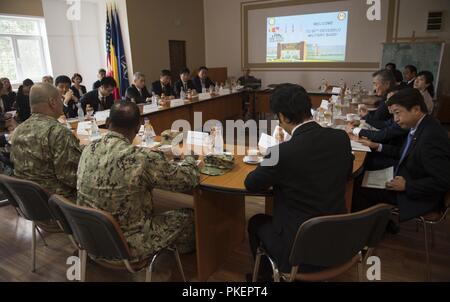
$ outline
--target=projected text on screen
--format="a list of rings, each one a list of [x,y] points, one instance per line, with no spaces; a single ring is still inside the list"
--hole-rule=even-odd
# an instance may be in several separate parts
[[[348,15],[348,11],[291,16],[273,17],[267,18],[267,49],[266,62],[271,63],[321,62],[336,62],[345,61],[346,57]]]

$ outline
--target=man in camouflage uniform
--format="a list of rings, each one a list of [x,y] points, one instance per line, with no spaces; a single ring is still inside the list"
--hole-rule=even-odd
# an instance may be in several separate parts
[[[77,169],[82,150],[78,140],[66,126],[56,120],[63,115],[63,104],[58,90],[50,84],[37,84],[30,90],[30,103],[32,114],[29,119],[17,127],[12,137],[11,146],[11,160],[14,165],[14,172],[16,177],[37,183],[52,194],[59,194],[73,201],[76,201],[76,178]]]
[[[154,214],[153,209],[152,190],[156,188],[179,192],[187,192],[199,184],[199,171],[194,158],[187,155],[182,163],[170,163],[163,154],[134,146],[131,144],[140,128],[140,113],[136,104],[130,102],[114,105],[111,110],[110,117],[110,132],[100,140],[94,142],[85,148],[81,156],[78,174],[78,204],[106,211],[112,214],[118,222],[131,249],[134,258],[142,258],[150,255],[168,246],[177,246],[181,253],[192,252],[195,248],[195,241],[193,215],[193,209],[183,209],[171,211],[161,214]]]

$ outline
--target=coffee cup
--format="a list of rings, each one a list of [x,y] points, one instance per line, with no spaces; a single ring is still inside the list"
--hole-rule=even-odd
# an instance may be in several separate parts
[[[248,149],[248,159],[251,161],[258,161],[259,157],[258,159],[259,151],[254,149],[250,149],[249,151]]]

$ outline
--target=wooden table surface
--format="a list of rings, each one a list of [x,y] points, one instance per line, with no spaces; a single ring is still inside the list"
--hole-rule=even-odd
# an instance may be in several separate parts
[[[245,196],[250,194],[245,190],[244,182],[248,174],[254,170],[257,166],[245,164],[243,160],[244,155],[235,155],[235,165],[232,171],[222,176],[211,176],[201,175],[200,184],[193,192],[194,198],[195,223],[196,235],[197,265],[198,281],[206,281],[225,262],[234,248],[242,243],[246,239]],[[366,156],[366,152],[354,152],[355,157],[353,169],[354,174],[361,172]],[[353,179],[348,179],[346,191],[346,205],[349,210],[351,209],[353,186]],[[271,214],[273,207],[273,199],[270,192],[261,195],[266,196],[266,213]],[[89,144],[89,138],[85,136],[78,136],[82,144]],[[357,107],[351,106],[342,113],[354,112]],[[138,135],[132,144],[139,145],[142,139]],[[345,121],[337,121],[337,124],[345,124]]]

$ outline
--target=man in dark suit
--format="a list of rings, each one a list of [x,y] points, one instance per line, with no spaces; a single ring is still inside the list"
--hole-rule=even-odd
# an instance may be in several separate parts
[[[353,200],[354,210],[359,210],[381,202],[388,202],[398,206],[400,213],[399,221],[405,221],[442,209],[444,196],[450,188],[450,144],[447,131],[433,118],[429,115],[421,93],[415,89],[408,88],[400,91],[390,98],[388,103],[394,115],[395,121],[400,127],[410,130],[408,136],[402,148],[386,145],[373,145],[372,148],[398,159],[398,163],[395,169],[395,178],[386,184],[387,190],[367,189],[356,185]]]
[[[101,85],[99,88],[92,91],[84,95],[81,100],[81,104],[85,114],[87,105],[89,105],[93,108],[94,112],[108,110],[113,106],[115,100],[114,99],[113,93],[117,85],[115,80],[111,77],[106,77],[101,80]]]
[[[382,99],[376,104],[378,108],[374,111],[369,112],[366,107],[362,109],[359,113],[362,119],[364,119],[366,122],[375,127],[372,123],[383,122],[388,121],[392,117],[386,104],[387,99],[389,93],[395,90],[396,84],[396,80],[394,75],[391,70],[384,69],[386,70],[381,70],[373,74],[373,83],[375,90],[376,95]]]
[[[137,72],[136,72],[133,77],[133,82],[132,86],[127,89],[126,92],[126,98],[137,104],[145,103],[147,99],[147,98],[151,98],[151,94],[148,91],[146,87],[145,75],[143,73]]]
[[[152,85],[152,93],[157,95],[160,96],[164,95],[165,97],[169,97],[174,96],[174,91],[171,85],[171,72],[168,70],[162,70],[161,72],[160,79],[159,81],[155,81]]]
[[[345,190],[347,181],[351,176],[354,159],[349,138],[345,131],[323,128],[314,121],[311,114],[311,102],[306,92],[301,86],[290,84],[283,84],[274,91],[270,101],[271,109],[278,117],[282,128],[292,135],[291,140],[271,149],[271,155],[265,159],[261,166],[248,175],[244,185],[251,192],[262,192],[273,188],[274,194],[274,216],[258,215],[251,219],[248,226],[250,245],[254,256],[258,247],[261,243],[269,254],[276,259],[282,272],[290,272],[288,260],[294,239],[301,224],[310,219],[318,216],[345,213]],[[263,259],[262,270],[262,277],[266,279],[271,272],[269,263]],[[301,267],[302,271],[320,269],[305,264]],[[275,158],[278,153],[278,162]]]
[[[63,109],[64,115],[68,118],[76,118],[78,115],[78,109],[77,104],[79,103],[79,99],[75,97],[73,90],[69,88],[71,84],[71,79],[67,76],[62,75],[55,78],[55,85],[59,92],[64,105]]]
[[[97,74],[98,79],[93,85],[93,90],[100,88],[101,84],[101,80],[106,77],[107,72],[106,71],[105,69],[100,69],[98,72],[98,76]]]
[[[195,88],[198,93],[203,93],[204,89],[209,90],[210,86],[215,86],[214,82],[208,77],[208,68],[204,66],[201,66],[198,71],[198,75],[193,78],[193,83]]]
[[[412,65],[409,65],[405,66],[403,74],[406,81],[406,83],[407,87],[412,88],[414,88],[414,83],[417,77],[418,72],[417,67],[416,67]]]
[[[182,90],[187,94],[189,90],[195,90],[195,86],[190,78],[190,69],[186,68],[180,71],[180,79],[175,83],[174,88],[175,97],[180,98],[181,92]]]

